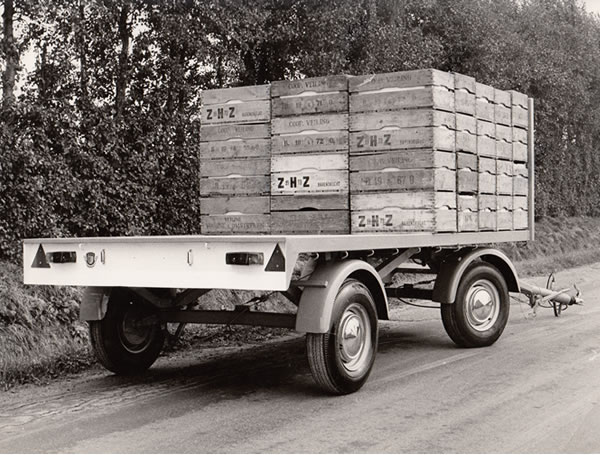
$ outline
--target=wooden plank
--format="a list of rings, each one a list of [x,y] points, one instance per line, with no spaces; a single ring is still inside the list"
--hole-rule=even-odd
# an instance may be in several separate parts
[[[496,126],[494,123],[478,119],[477,122],[477,136],[487,136],[493,139],[497,138],[496,137]]]
[[[444,208],[438,209],[416,209],[412,210],[399,208],[385,208],[387,209],[375,210],[375,209],[351,212],[351,229],[352,233],[397,232],[456,232],[457,228],[457,217],[456,210]]]
[[[271,196],[271,211],[287,211],[310,210],[348,210],[349,206],[349,193],[338,193],[336,194],[310,194],[278,195]]]
[[[478,184],[479,176],[478,172],[467,168],[457,169],[457,192],[461,194],[474,194],[478,192]]]
[[[455,138],[455,150],[475,154],[477,153],[477,137],[475,134],[465,131],[457,131]]]
[[[465,75],[458,73],[454,73],[454,86],[455,90],[464,90],[472,94],[476,94],[476,82],[475,78]]]
[[[497,158],[508,160],[512,160],[513,151],[513,146],[512,142],[507,142],[503,140],[496,140],[496,154]]]
[[[380,130],[386,128],[401,128],[422,127],[445,126],[451,129],[455,129],[456,125],[456,116],[450,113],[428,109],[410,109],[407,110],[383,112],[361,113],[355,113],[350,115],[349,122],[349,130],[352,132],[361,132],[369,130]]]
[[[256,214],[250,215],[205,215],[201,216],[201,233],[204,234],[259,234],[271,234],[271,226],[270,215],[266,214],[260,215]]]
[[[495,122],[495,106],[491,103],[484,99],[480,99],[479,97],[476,101],[476,114],[477,118],[490,122]]]
[[[317,211],[300,211],[294,212],[290,211],[280,212],[272,212],[271,219],[271,230],[272,234],[310,234],[314,235],[321,234],[346,234],[350,233],[349,218],[347,211],[331,210]]]
[[[497,105],[501,105],[510,108],[512,104],[512,100],[511,93],[507,91],[501,90],[500,90],[496,88],[494,90],[494,103]]]
[[[487,157],[491,157],[495,158],[497,156],[496,149],[496,140],[487,136],[477,136],[477,152],[479,156]]]
[[[496,193],[499,195],[508,195],[512,196],[513,192],[512,184],[513,180],[513,176],[505,174],[498,174],[496,177]]]
[[[502,209],[497,211],[496,215],[497,221],[497,230],[500,231],[513,230],[513,211]]]
[[[479,220],[478,201],[476,195],[457,195],[458,203],[458,208],[457,212],[458,224],[458,232],[473,232],[478,230],[479,224]]]
[[[336,75],[334,76],[329,76],[309,78],[295,80],[277,81],[272,82],[271,87],[271,93],[272,97],[290,96],[297,95],[307,92],[314,92],[318,93],[327,92],[344,91],[348,91],[348,76],[342,75]]]
[[[415,170],[403,170],[364,172],[356,172],[350,174],[350,185],[351,193],[360,192],[418,190],[455,191],[456,185],[456,171],[447,169],[417,169]]]
[[[270,179],[269,175],[264,176],[238,177],[212,177],[200,179],[200,196],[225,195],[269,195]]]
[[[477,155],[466,153],[456,153],[457,168],[462,169],[470,169],[476,172],[479,170],[478,163],[478,159]]]
[[[513,127],[512,129],[513,141],[515,142],[519,142],[525,144],[529,143],[528,142],[528,130],[520,127]]]
[[[350,113],[361,112],[391,111],[400,109],[421,108],[430,108],[453,112],[454,110],[454,93],[442,87],[426,87],[407,90],[387,91],[374,93],[370,92],[358,94],[354,94],[350,96]]]
[[[269,100],[270,96],[270,84],[265,85],[245,86],[239,87],[225,88],[206,90],[202,91],[201,97],[203,105],[220,104],[235,101],[246,101]]]
[[[527,196],[522,196],[514,195],[513,198],[513,209],[515,210],[519,210],[519,209],[527,211],[528,209],[528,200]]]
[[[518,209],[513,212],[513,229],[518,230],[528,229],[528,222],[529,218],[527,210]]]
[[[511,125],[512,119],[512,113],[511,108],[501,105],[496,104],[494,107],[494,120],[497,124],[506,125]]]
[[[499,175],[504,174],[510,176],[514,175],[514,171],[513,169],[514,165],[512,161],[498,159],[496,162],[496,173]]]
[[[479,194],[477,197],[479,209],[480,210],[496,211],[497,207],[497,199],[498,197],[494,194],[486,195],[488,194]]]
[[[529,117],[527,109],[519,106],[512,106],[512,125],[526,129],[528,127],[528,123]]]
[[[512,143],[513,137],[512,133],[512,129],[510,126],[506,126],[498,124],[496,124],[495,127],[495,138],[501,140],[505,141],[509,143]]]
[[[272,153],[276,154],[315,153],[348,150],[348,135],[347,131],[332,131],[330,132],[304,133],[272,136]]]
[[[452,169],[456,169],[456,156],[454,153],[442,151],[435,151],[431,149],[421,149],[417,150],[401,150],[386,152],[380,152],[368,153],[350,156],[350,171],[379,171],[387,169],[406,169],[445,168]]]
[[[233,139],[259,139],[270,138],[271,134],[270,124],[266,123],[261,124],[240,124],[218,125],[201,125],[201,142],[223,141]]]
[[[496,206],[497,210],[505,210],[512,211],[513,209],[513,201],[514,197],[511,195],[497,195],[497,204]]]
[[[511,94],[511,105],[514,106],[520,106],[523,108],[527,108],[528,106],[528,99],[527,95],[524,94],[517,91],[512,90],[508,92]]]
[[[209,214],[268,214],[270,211],[270,198],[267,196],[235,196],[215,197],[200,198],[200,211],[202,215]]]
[[[465,131],[469,132],[473,134],[477,134],[477,119],[473,116],[456,113],[456,131]]]
[[[285,155],[274,155],[271,160],[271,172],[301,172],[309,170],[315,171],[334,170],[348,170],[348,157],[347,153],[330,153],[328,154],[320,154],[317,156],[309,154]]]
[[[344,112],[348,111],[348,92],[333,93],[317,94],[310,96],[300,96],[277,98],[272,99],[272,115],[277,117],[318,113]]]
[[[430,148],[438,150],[455,151],[455,132],[445,127],[418,127],[416,128],[388,129],[375,131],[355,132],[350,133],[350,141],[349,148],[351,153],[355,153],[404,149],[425,148]]]
[[[478,190],[480,194],[495,194],[496,190],[496,175],[492,174],[488,172],[480,172],[478,175]]]
[[[513,178],[513,191],[514,195],[519,196],[527,196],[529,191],[528,178],[521,175],[514,175]]]
[[[495,210],[489,210],[485,209],[483,210],[479,209],[479,231],[496,231],[497,227],[497,215]]]
[[[496,161],[494,158],[484,157],[480,157],[478,163],[478,169],[480,173],[486,172],[491,174],[496,175]]]
[[[240,176],[248,176],[269,175],[270,171],[270,158],[254,158],[250,159],[233,159],[211,160],[200,160],[200,177],[217,177]]]
[[[413,209],[424,209],[447,208],[456,209],[457,205],[456,193],[452,192],[428,191],[413,191],[409,192],[395,192],[373,193],[351,194],[350,199],[351,211],[367,211],[372,209],[379,210],[390,208]]]
[[[272,118],[272,130],[273,134],[288,134],[301,133],[307,131],[317,132],[343,130],[348,130],[348,114],[321,114],[317,115],[311,115],[282,118]]]
[[[275,172],[271,174],[271,195],[278,195],[309,194],[320,193],[347,193],[349,186],[347,170],[318,170],[310,169],[292,172]]]
[[[251,101],[236,103],[231,103],[203,105],[201,109],[201,124],[205,125],[235,123],[256,123],[269,122],[271,117],[271,105],[270,100]]]
[[[459,90],[454,90],[455,98],[454,103],[456,112],[471,115],[476,115],[476,97],[474,94],[462,89]]]
[[[423,86],[442,86],[450,89],[454,89],[454,74],[448,73],[433,69],[417,70],[356,76],[349,77],[349,88],[350,92],[361,92],[379,90],[386,88],[405,88]]]
[[[478,99],[487,100],[490,104],[494,104],[495,96],[495,89],[491,86],[477,82],[475,89],[476,96]]]
[[[527,145],[519,142],[513,142],[512,147],[513,159],[515,162],[524,163],[528,162],[528,149]]]
[[[241,140],[215,141],[209,142],[204,142],[200,143],[200,159],[237,159],[252,158],[269,157],[271,149],[271,139],[243,139]]]

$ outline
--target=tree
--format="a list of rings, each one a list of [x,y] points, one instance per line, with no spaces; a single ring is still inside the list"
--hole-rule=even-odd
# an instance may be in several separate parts
[[[14,6],[14,0],[4,0],[3,23],[3,32],[2,49],[5,60],[5,66],[2,78],[3,95],[2,100],[2,105],[5,109],[13,105],[15,98],[14,94],[17,70],[19,62],[19,55],[17,46],[15,41],[13,20],[15,11]]]

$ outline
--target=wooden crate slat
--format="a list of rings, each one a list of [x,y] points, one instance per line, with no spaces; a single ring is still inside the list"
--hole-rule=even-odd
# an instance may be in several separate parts
[[[245,215],[201,215],[201,234],[271,234],[271,216],[267,214],[259,214]]]
[[[521,127],[513,127],[512,129],[513,141],[515,142],[519,142],[524,144],[527,145],[528,141],[528,133],[527,129],[519,128]]]
[[[477,119],[477,136],[486,136],[495,139],[496,137],[496,126],[494,123],[483,120]]]
[[[482,83],[476,82],[475,92],[478,99],[484,99],[493,104],[495,99],[495,91],[494,87],[487,85]]]
[[[491,174],[496,175],[496,159],[488,157],[480,157],[478,161],[478,169],[480,173],[486,172]]]
[[[484,194],[495,194],[496,190],[496,175],[492,174],[488,172],[480,172],[478,176],[478,189],[479,193]]]
[[[359,154],[350,156],[350,171],[374,171],[394,168],[399,169],[443,168],[456,169],[456,156],[453,152],[437,151],[430,149],[421,149],[417,150],[398,150],[386,152],[378,152]]]
[[[510,107],[506,107],[501,105],[494,105],[494,121],[498,124],[510,126],[512,122],[512,111]]]
[[[382,172],[381,171],[369,172],[356,172],[350,174],[350,184],[351,192],[385,191],[422,190],[451,191],[455,191],[456,187],[456,171],[447,169],[422,169],[418,170],[398,170]]]
[[[269,122],[271,117],[271,105],[270,100],[260,100],[258,101],[251,101],[236,103],[227,103],[221,104],[203,105],[201,109],[201,124],[205,125],[233,123],[256,123]]]
[[[379,151],[385,151],[401,149],[428,148],[449,151],[454,151],[455,147],[455,132],[445,127],[419,127],[413,128],[391,129],[350,133],[350,153],[355,153]]]
[[[303,115],[317,113],[346,112],[348,109],[348,92],[320,94],[309,96],[299,96],[280,98],[274,98],[272,101],[272,115],[277,117],[299,115]]]
[[[460,153],[459,151],[456,155],[457,168],[462,169],[468,169],[472,170],[476,172],[479,170],[478,163],[478,159],[477,155],[466,153]]]
[[[477,134],[477,120],[475,117],[468,115],[457,113],[456,116],[456,131],[465,131],[469,132],[473,134]]]
[[[478,172],[467,168],[457,169],[457,192],[463,194],[473,194],[478,192],[478,186],[479,176]]]
[[[498,159],[496,162],[496,173],[499,175],[504,174],[509,176],[513,176],[514,174],[514,165],[512,161]]]
[[[344,91],[348,91],[348,77],[344,75],[335,75],[333,76],[328,76],[300,79],[295,80],[275,81],[271,83],[271,96],[275,97],[299,95],[306,92],[314,92],[318,93],[327,92]]]
[[[498,174],[496,177],[496,193],[499,195],[513,195],[513,190],[512,186],[513,177],[505,174]]]
[[[209,142],[202,142],[200,145],[200,159],[236,159],[269,157],[271,149],[271,139],[245,139],[243,140],[215,141]]]
[[[519,209],[527,211],[528,209],[528,201],[529,203],[527,196],[522,196],[514,195],[513,198],[513,209],[515,210],[519,210]]]
[[[274,135],[279,134],[286,134],[301,133],[307,131],[325,131],[348,130],[348,114],[320,114],[318,115],[308,115],[280,118],[273,118],[271,123],[272,125],[272,132]]]
[[[527,196],[529,191],[528,178],[520,175],[515,175],[513,178],[513,194],[517,196]]]
[[[351,76],[349,79],[349,88],[350,92],[360,92],[378,90],[386,88],[405,88],[423,86],[442,86],[450,89],[454,89],[454,75],[452,74],[433,69],[417,70],[357,76]]]
[[[323,170],[321,171],[312,169],[293,172],[275,172],[271,174],[271,195],[330,193],[348,192],[349,186],[347,170]]]
[[[200,160],[200,173],[201,177],[225,177],[234,175],[247,176],[268,175],[270,172],[270,158],[255,158],[251,159],[234,159],[212,160]]]
[[[498,210],[496,215],[497,221],[497,230],[500,231],[513,230],[513,212],[508,210],[502,209],[503,210]]]
[[[422,127],[445,126],[455,130],[456,122],[456,116],[451,113],[426,109],[406,109],[408,110],[366,113],[354,113],[350,115],[349,124],[349,128],[351,132],[361,132],[369,130],[380,130],[384,128],[401,128]]]
[[[209,177],[200,179],[200,196],[223,195],[265,195],[269,194],[270,182],[270,177],[266,175],[264,176],[226,177]]]
[[[420,108],[432,108],[450,112],[454,111],[454,93],[442,87],[425,87],[408,90],[388,91],[373,93],[356,94],[350,97],[350,113],[359,112],[390,111],[401,109]]]
[[[513,146],[512,142],[507,142],[503,140],[496,140],[496,154],[497,158],[502,159],[511,160],[513,157]]]
[[[240,124],[218,125],[201,125],[201,142],[224,141],[232,139],[265,139],[271,137],[271,129],[269,123],[264,123],[260,124]]]
[[[527,145],[517,142],[513,142],[512,147],[513,159],[515,162],[526,163],[528,160],[528,149]]]
[[[309,154],[283,155],[276,155],[271,158],[271,172],[301,172],[307,170],[321,171],[328,170],[348,170],[348,157],[347,153],[330,153],[328,154],[320,154],[316,156]]]
[[[458,219],[458,232],[472,232],[477,231],[479,226],[478,213],[478,203],[477,196],[473,195],[457,195],[458,205],[457,215]]]
[[[506,107],[511,107],[512,103],[512,98],[510,92],[502,90],[495,88],[494,91],[494,103],[497,105],[502,105]]]
[[[269,100],[270,96],[270,84],[264,85],[247,86],[204,90],[201,97],[203,105],[220,104],[235,101],[244,101]]]
[[[529,221],[528,210],[518,209],[513,212],[513,229],[518,230],[522,230],[528,228]]]
[[[336,194],[305,194],[283,195],[273,195],[271,198],[271,211],[281,211],[316,210],[348,210],[349,206],[349,193],[338,193]]]
[[[477,153],[477,137],[476,135],[466,131],[457,131],[455,138],[455,147],[456,151],[461,151],[470,153],[475,154]]]
[[[511,105],[514,106],[519,106],[523,108],[527,108],[528,106],[528,99],[527,95],[524,94],[514,90],[510,90],[509,92],[511,95]]]
[[[512,106],[512,125],[523,128],[528,128],[529,119],[528,110],[525,108],[518,106]]]
[[[270,211],[270,198],[267,196],[235,196],[217,197],[213,196],[208,198],[200,198],[200,211],[202,215],[211,214],[211,215],[226,214],[268,214]]]
[[[460,113],[471,115],[476,115],[476,96],[472,93],[468,92],[462,89],[454,91],[455,97],[455,112]]]
[[[318,152],[329,152],[343,150],[348,150],[348,135],[347,131],[333,131],[329,132],[305,133],[272,136],[271,140],[272,144],[272,154],[288,154]]]
[[[350,230],[348,211],[330,210],[318,211],[298,211],[272,212],[271,217],[271,234],[348,234]]]
[[[457,205],[456,194],[452,192],[432,191],[413,191],[409,192],[393,192],[352,194],[350,198],[351,211],[367,211],[373,209],[378,210],[385,209],[390,207],[404,209],[424,209],[445,208],[456,209]]]
[[[353,233],[384,232],[456,232],[457,228],[457,214],[455,209],[449,209],[445,208],[437,209],[415,209],[411,210],[399,208],[387,208],[379,210],[372,210],[355,211],[351,212],[351,229]]]
[[[482,210],[495,211],[497,208],[497,195],[493,194],[479,194],[477,197],[480,212]]]
[[[495,210],[486,210],[488,209],[483,210],[479,209],[479,231],[497,231],[497,215]]]
[[[486,157],[490,157],[494,158],[497,156],[496,149],[496,140],[487,136],[477,136],[477,151],[478,155]]]

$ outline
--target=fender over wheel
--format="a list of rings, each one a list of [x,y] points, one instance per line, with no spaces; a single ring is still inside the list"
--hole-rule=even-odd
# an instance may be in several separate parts
[[[331,393],[340,395],[354,392],[361,388],[369,376],[376,356],[378,339],[377,313],[373,297],[365,285],[354,279],[348,279],[342,285],[335,299],[332,316],[332,328],[326,333],[307,333],[307,352],[310,369],[315,380],[321,388]]]
[[[108,303],[108,307],[105,317],[98,321],[90,321],[90,339],[98,361],[107,369],[117,374],[124,375],[131,375],[140,373],[148,369],[158,357],[162,349],[166,335],[166,328],[160,321],[155,308],[126,292],[113,292]]]
[[[451,339],[459,346],[468,348],[490,346],[501,336],[508,320],[510,305],[510,299],[506,282],[501,273],[495,267],[479,261],[466,270],[460,281],[454,304],[441,304],[441,314],[444,327]]]

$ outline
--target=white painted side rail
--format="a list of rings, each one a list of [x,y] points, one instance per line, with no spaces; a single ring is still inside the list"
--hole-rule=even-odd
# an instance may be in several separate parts
[[[29,239],[24,241],[24,284],[91,286],[107,286],[173,288],[263,290],[283,291],[289,288],[294,265],[299,253],[390,249],[464,246],[506,242],[527,241],[530,237],[530,230],[520,231],[439,234],[296,235],[290,236],[186,236],[140,237],[77,238],[65,239]],[[225,261],[226,253],[262,253],[265,262],[261,265],[227,265]],[[76,262],[59,263],[43,262],[42,267],[35,265],[40,256],[40,247],[44,258],[56,252],[75,252]],[[278,245],[285,260],[284,270],[272,271],[265,270]],[[89,256],[93,255],[93,265],[87,263]]]

